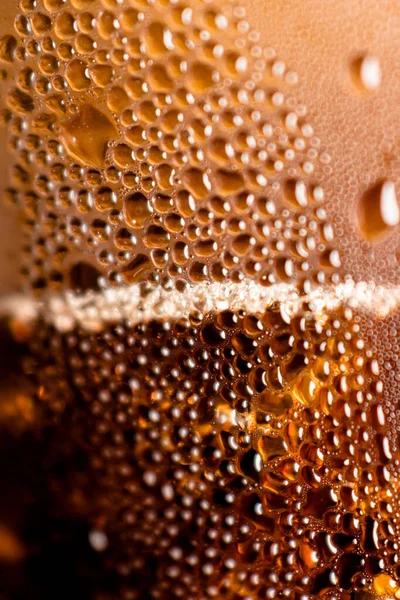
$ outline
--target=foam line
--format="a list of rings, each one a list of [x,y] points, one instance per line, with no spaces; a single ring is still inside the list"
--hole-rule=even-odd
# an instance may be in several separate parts
[[[143,296],[143,288],[136,285],[80,294],[70,291],[52,295],[39,302],[27,296],[21,295],[8,296],[0,300],[0,314],[8,315],[23,321],[30,321],[40,316],[61,331],[68,331],[77,326],[94,331],[100,331],[104,325],[126,320],[133,324],[150,320],[167,318],[173,320],[188,317],[194,310],[205,314],[218,312],[229,309],[234,311],[243,310],[252,314],[262,312],[274,303],[278,303],[283,316],[288,319],[298,312],[303,302],[308,302],[312,311],[318,316],[335,309],[342,303],[351,308],[363,309],[379,317],[385,317],[400,304],[400,286],[386,287],[377,285],[372,282],[348,282],[330,286],[317,286],[307,294],[300,295],[294,286],[287,284],[277,284],[266,288],[248,279],[238,283],[230,282],[192,285],[182,292],[155,287]]]

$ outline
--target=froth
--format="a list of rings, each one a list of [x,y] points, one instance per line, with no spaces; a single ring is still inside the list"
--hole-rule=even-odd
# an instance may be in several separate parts
[[[127,321],[133,325],[154,320],[167,320],[175,321],[181,318],[187,318],[191,313],[214,314],[225,310],[244,311],[249,314],[258,314],[275,304],[279,305],[282,317],[289,322],[292,317],[304,309],[304,302],[308,305],[307,312],[321,318],[326,314],[342,305],[351,309],[360,309],[370,313],[379,318],[384,318],[400,304],[400,286],[387,287],[377,285],[373,282],[359,282],[349,281],[333,286],[317,286],[302,294],[291,284],[277,284],[266,288],[248,279],[238,283],[230,282],[192,285],[182,291],[155,286],[144,291],[143,285],[135,284],[130,286],[96,291],[91,290],[80,294],[70,290],[57,294],[49,294],[46,298],[39,302],[27,296],[17,295],[6,297],[0,303],[0,314],[8,315],[23,321],[32,321],[39,316],[62,332],[69,331],[78,326],[91,331],[101,331],[107,324]]]

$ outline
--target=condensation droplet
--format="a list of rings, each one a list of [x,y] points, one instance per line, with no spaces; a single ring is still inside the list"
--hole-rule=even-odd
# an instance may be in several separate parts
[[[367,90],[372,91],[376,90],[380,86],[381,80],[381,70],[379,60],[378,58],[372,56],[368,56],[363,59],[361,63],[360,74],[360,78],[363,85]]]
[[[382,76],[380,62],[378,58],[373,56],[368,55],[366,56],[360,57],[353,61],[351,68],[352,79],[355,84],[361,91],[368,92],[373,92],[380,88]]]
[[[400,214],[394,182],[388,181],[380,181],[364,193],[359,204],[358,217],[360,230],[366,238],[372,240],[390,232],[400,222]]]

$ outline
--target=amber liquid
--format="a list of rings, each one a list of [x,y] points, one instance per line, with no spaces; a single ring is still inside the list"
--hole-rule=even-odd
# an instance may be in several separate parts
[[[99,335],[77,330],[63,335],[39,324],[29,336],[24,365],[27,389],[25,405],[15,396],[2,425],[13,425],[21,478],[30,442],[34,455],[28,459],[39,470],[40,494],[30,480],[19,482],[25,494],[32,494],[38,512],[50,498],[53,505],[46,518],[51,540],[42,531],[36,532],[36,560],[44,561],[52,547],[67,558],[61,577],[69,577],[69,569],[81,568],[83,582],[95,597],[201,597],[205,590],[210,597],[263,597],[290,589],[293,598],[318,597],[340,590],[343,598],[367,598],[369,594],[396,588],[381,548],[391,546],[396,525],[396,489],[393,457],[381,401],[383,389],[377,362],[362,342],[356,320],[349,310],[332,314],[321,324],[304,308],[304,314],[286,323],[276,307],[256,316],[225,311],[212,318],[187,320],[109,327]],[[12,535],[22,555],[4,557],[22,566],[22,581],[30,585],[31,542],[27,525],[18,521]],[[92,582],[95,566],[102,571],[104,580]],[[109,579],[114,586],[110,596],[102,595]],[[75,546],[79,547],[78,558],[69,554]],[[32,429],[38,434],[41,441],[32,441]],[[3,465],[3,477],[14,492]],[[42,590],[51,584],[43,577]]]
[[[26,319],[20,311],[4,320],[0,417],[2,457],[0,464],[0,599],[75,598],[102,600],[169,599],[216,599],[364,600],[400,598],[399,537],[397,375],[398,288],[380,290],[362,277],[387,246],[395,263],[399,216],[396,172],[386,152],[380,176],[364,177],[357,193],[353,228],[368,269],[356,271],[360,259],[343,259],[343,219],[335,199],[344,189],[332,175],[332,160],[295,92],[299,77],[263,45],[238,6],[192,0],[184,5],[167,1],[22,0],[14,29],[0,39],[5,102],[2,113],[13,161],[6,197],[25,240],[21,254],[22,294],[31,299],[34,318]],[[384,67],[375,55],[364,51],[349,58],[347,84],[353,96],[372,107],[384,83]],[[392,270],[375,281],[396,284]]]

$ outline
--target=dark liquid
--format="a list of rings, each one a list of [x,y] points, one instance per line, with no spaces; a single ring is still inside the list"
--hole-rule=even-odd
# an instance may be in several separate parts
[[[382,392],[377,363],[361,342],[356,321],[347,310],[330,316],[322,326],[305,308],[303,315],[286,324],[275,307],[256,317],[225,311],[212,318],[109,327],[99,335],[78,331],[62,335],[41,324],[32,333],[25,370],[36,415],[24,432],[10,434],[20,474],[29,469],[29,478],[17,476],[25,494],[34,496],[33,508],[24,506],[13,533],[22,545],[24,555],[18,559],[20,585],[30,585],[32,555],[43,565],[48,552],[66,554],[60,578],[79,568],[79,589],[86,585],[89,598],[199,598],[204,597],[263,598],[284,593],[300,600],[334,594],[360,599],[395,584],[396,568],[386,550],[395,544],[397,494],[394,468],[395,443],[388,438],[384,414],[379,399]],[[46,514],[32,545],[30,526],[41,521]],[[38,574],[44,595],[50,583]],[[9,498],[24,496],[10,488]],[[102,577],[92,581],[99,568]],[[4,470],[3,478],[13,484]]]

